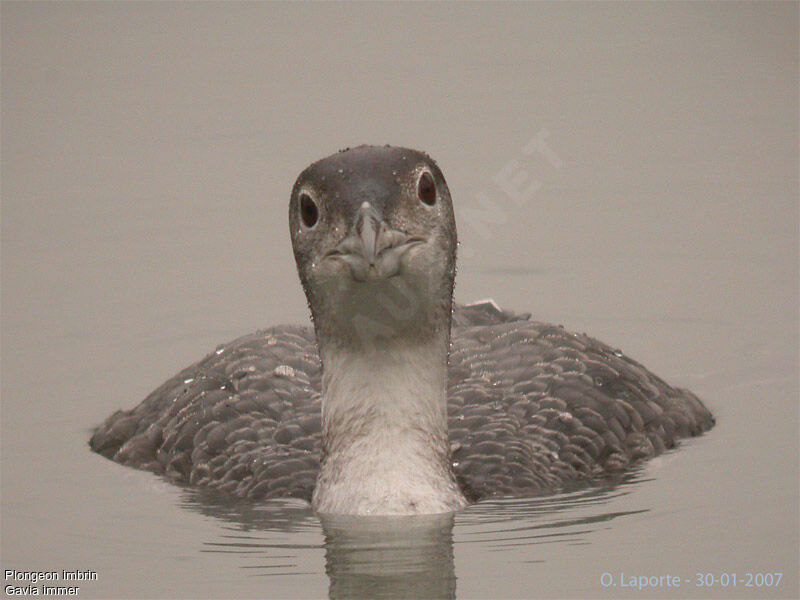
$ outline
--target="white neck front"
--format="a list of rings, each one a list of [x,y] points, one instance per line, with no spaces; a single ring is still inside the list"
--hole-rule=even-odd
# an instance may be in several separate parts
[[[401,340],[356,350],[337,346],[320,348],[323,361],[323,459],[313,497],[313,507],[317,512],[347,514],[404,514],[448,512],[462,508],[466,502],[455,481],[450,467],[446,412],[447,336],[443,333],[422,343]]]

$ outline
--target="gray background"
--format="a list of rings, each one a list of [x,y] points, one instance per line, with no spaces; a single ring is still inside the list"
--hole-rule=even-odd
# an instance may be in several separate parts
[[[2,2],[2,569],[94,569],[100,580],[82,586],[81,597],[322,596],[327,590],[322,533],[312,516],[300,518],[294,532],[267,530],[245,534],[225,520],[187,508],[185,493],[149,474],[127,470],[88,452],[90,429],[117,408],[133,406],[163,380],[224,341],[270,323],[307,321],[305,302],[296,278],[287,229],[287,198],[295,177],[307,164],[342,147],[365,143],[405,145],[428,151],[438,160],[454,195],[461,243],[456,295],[461,302],[493,297],[500,305],[587,332],[623,349],[672,383],[694,389],[719,417],[712,433],[650,463],[637,481],[588,506],[556,498],[530,514],[514,503],[476,507],[458,515],[453,537],[460,597],[642,595],[600,587],[601,572],[666,573],[784,571],[781,589],[658,589],[659,597],[792,597],[798,594],[798,3],[502,4],[362,4],[26,3]],[[524,199],[516,200],[498,183],[509,170],[523,178]],[[237,550],[245,538],[260,551],[255,562]]]

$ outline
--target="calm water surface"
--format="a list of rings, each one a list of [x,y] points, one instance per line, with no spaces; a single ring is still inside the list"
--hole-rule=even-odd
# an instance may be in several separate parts
[[[80,583],[80,598],[533,597],[798,598],[798,7],[797,3],[429,5],[2,3],[2,570],[92,570],[98,579]],[[302,167],[338,148],[364,142],[406,145],[427,150],[439,161],[454,195],[461,243],[456,296],[461,302],[493,297],[499,304],[597,336],[639,360],[665,379],[698,393],[719,419],[712,432],[648,463],[617,484],[539,498],[485,501],[453,516],[410,519],[319,519],[298,502],[246,503],[180,488],[89,453],[90,430],[116,409],[135,405],[162,381],[221,343],[268,324],[308,321],[290,250],[286,213],[290,187]],[[680,584],[644,589],[621,586],[631,576],[677,576]],[[746,573],[783,573],[780,585],[747,587]],[[697,586],[697,573],[717,576],[710,587]]]

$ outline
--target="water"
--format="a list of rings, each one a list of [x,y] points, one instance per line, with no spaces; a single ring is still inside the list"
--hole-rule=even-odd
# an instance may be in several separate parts
[[[98,580],[79,583],[81,598],[398,596],[521,597],[793,598],[798,596],[798,69],[796,4],[501,5],[87,4],[2,4],[2,570],[93,570]],[[449,518],[408,521],[321,520],[296,503],[247,504],[183,489],[91,454],[86,444],[92,427],[118,408],[133,406],[162,381],[225,341],[268,324],[308,320],[290,251],[285,209],[293,179],[308,163],[339,148],[364,142],[401,144],[428,150],[440,163],[455,198],[460,240],[457,299],[486,299],[596,336],[703,398],[719,420],[712,432],[650,462],[616,485],[533,499],[486,501]],[[783,573],[779,586],[758,586],[748,573]],[[658,579],[656,588],[622,587],[628,576]],[[697,586],[697,573],[718,576],[711,587]]]

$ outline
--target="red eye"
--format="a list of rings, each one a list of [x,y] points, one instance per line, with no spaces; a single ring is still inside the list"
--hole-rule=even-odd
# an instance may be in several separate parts
[[[306,227],[311,228],[317,223],[319,214],[317,205],[311,197],[305,193],[300,194],[300,214],[302,222]]]
[[[429,172],[425,171],[420,176],[417,187],[417,195],[420,200],[427,205],[432,206],[435,204],[437,194],[434,180],[432,176]]]

